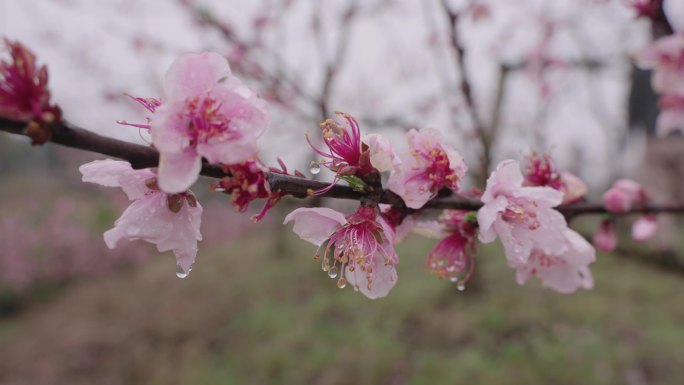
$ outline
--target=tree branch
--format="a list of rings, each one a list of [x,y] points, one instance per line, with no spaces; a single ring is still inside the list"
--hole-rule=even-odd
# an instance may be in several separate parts
[[[102,136],[92,132],[65,122],[60,122],[50,126],[52,135],[49,141],[64,146],[98,153],[126,160],[136,169],[156,167],[159,161],[159,153],[153,148]],[[271,190],[275,192],[282,192],[297,198],[307,198],[311,190],[318,190],[329,185],[327,183],[278,173],[268,172],[267,177]],[[422,207],[428,209],[446,209],[477,210],[483,205],[478,201],[463,199],[449,194],[440,194]],[[557,207],[558,211],[570,218],[577,215],[590,214],[606,214],[602,204],[592,203],[582,203]],[[358,200],[369,195],[374,191],[366,192],[357,191],[348,186],[337,185],[319,196],[330,198]],[[684,213],[684,204],[647,205],[633,209],[627,213],[617,215],[640,213]],[[26,123],[0,118],[0,131],[4,131],[18,135],[27,136],[25,131]],[[402,198],[388,190],[382,190],[379,203],[389,204],[396,207],[411,212],[415,211],[405,207]],[[213,178],[220,178],[228,176],[220,166],[207,164],[206,160],[202,166],[201,174]]]

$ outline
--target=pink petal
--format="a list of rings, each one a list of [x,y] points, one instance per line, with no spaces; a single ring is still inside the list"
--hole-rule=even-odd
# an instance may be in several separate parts
[[[352,287],[356,288],[363,294],[370,299],[385,297],[395,285],[398,280],[398,276],[395,268],[392,264],[385,265],[383,258],[374,258],[374,268],[373,281],[370,289],[368,289],[368,282],[366,273],[357,268],[352,273],[347,266],[345,276],[348,282]]]
[[[571,204],[581,200],[585,197],[588,191],[586,184],[578,177],[571,173],[567,172],[562,172],[561,177],[563,196],[562,204]]]
[[[97,160],[84,164],[79,167],[79,170],[82,174],[82,181],[99,184],[103,186],[112,187],[120,187],[120,183],[119,180],[120,176],[132,170],[130,163],[123,161],[117,161],[109,159],[104,160]]]
[[[618,241],[614,222],[611,220],[604,220],[599,226],[594,233],[592,238],[592,242],[596,248],[604,252],[611,252],[615,250],[617,246]]]
[[[485,204],[478,210],[477,217],[479,229],[479,238],[481,242],[486,243],[493,242],[496,238],[496,233],[492,227],[495,221],[499,220],[499,213],[505,210],[508,204],[508,201],[505,196],[499,196]]]
[[[659,137],[664,137],[670,134],[671,132],[679,130],[679,131],[684,132],[684,110],[678,109],[663,109],[660,113],[657,119],[656,126],[656,132]]]
[[[657,232],[659,225],[658,227],[657,216],[648,214],[642,216],[633,224],[632,229],[632,237],[635,241],[639,242],[643,242],[650,239],[654,237]]]
[[[139,239],[155,244],[160,252],[171,250],[175,253],[180,267],[187,272],[194,261],[197,250],[197,241],[202,239],[200,228],[202,208],[199,204],[195,207],[191,207],[186,201],[178,213],[171,212],[168,207],[166,194],[157,192],[135,201],[129,206],[115,223],[115,227],[104,233],[104,239],[108,247],[112,249],[122,240],[134,241]]]
[[[387,172],[393,170],[401,165],[401,160],[394,152],[389,140],[378,134],[370,134],[364,138],[363,142],[367,144],[369,148],[371,165],[380,172]]]
[[[519,162],[512,160],[506,160],[501,162],[487,180],[487,187],[481,198],[484,203],[486,203],[494,199],[495,196],[502,193],[505,194],[521,187],[524,180],[520,167]]]
[[[142,198],[149,189],[146,185],[147,180],[156,176],[150,169],[146,169],[136,170],[132,169],[129,163],[124,161],[116,161],[108,159],[106,160],[98,160],[83,165],[78,169],[83,175],[82,181],[87,182],[94,183],[109,187],[121,187],[127,195],[130,200]]]
[[[183,100],[193,96],[203,96],[215,86],[218,84],[219,80],[232,76],[229,65],[226,58],[214,52],[204,52],[197,54],[186,54],[176,59],[167,72],[165,79],[164,88],[168,100]]]
[[[293,231],[302,239],[318,246],[328,240],[332,234],[346,224],[347,220],[344,214],[328,208],[299,208],[290,213],[284,220],[284,224],[294,221]]]
[[[190,140],[187,132],[188,120],[179,113],[185,109],[185,100],[173,100],[161,105],[152,116],[150,123],[152,140],[156,148],[162,153],[179,153],[190,146]]]
[[[188,149],[183,152],[178,154],[160,153],[160,161],[158,171],[158,184],[161,190],[169,194],[181,193],[187,191],[198,178],[201,168],[201,157],[192,149]]]

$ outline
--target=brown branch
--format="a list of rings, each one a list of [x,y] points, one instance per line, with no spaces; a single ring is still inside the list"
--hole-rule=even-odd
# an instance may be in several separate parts
[[[68,147],[95,152],[129,161],[134,168],[140,168],[157,167],[159,160],[159,155],[156,149],[103,136],[65,122],[50,125],[52,131],[51,142]],[[282,192],[297,198],[305,198],[309,196],[309,191],[316,190],[326,187],[328,183],[287,175],[272,172],[267,174],[267,178],[272,191]],[[483,205],[477,201],[463,199],[449,194],[439,194],[439,196],[426,203],[422,208],[429,209],[448,209],[477,210]],[[606,214],[605,210],[601,204],[593,203],[582,203],[558,207],[558,211],[570,218],[577,215],[590,214]],[[319,196],[330,198],[359,200],[372,194],[377,194],[377,190],[365,192],[357,191],[348,186],[337,185]],[[669,213],[684,214],[684,204],[671,204],[657,205],[653,204],[633,209],[623,215],[638,213]],[[406,208],[401,198],[390,190],[383,190],[379,195],[379,203],[385,203],[410,212],[414,211]],[[27,136],[25,130],[26,124],[6,119],[0,118],[0,131],[5,131],[13,134]],[[201,174],[213,178],[219,178],[228,176],[221,167],[204,162],[202,167]]]

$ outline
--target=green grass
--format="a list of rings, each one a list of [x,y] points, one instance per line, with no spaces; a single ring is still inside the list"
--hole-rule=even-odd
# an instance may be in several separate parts
[[[203,249],[193,273],[185,280],[175,278],[172,256],[166,254],[141,267],[98,281],[86,281],[69,286],[57,299],[0,323],[0,356],[9,358],[0,363],[0,379],[2,383],[139,384],[392,384],[608,384],[641,383],[680,384],[684,374],[684,303],[678,294],[684,291],[684,279],[601,254],[593,270],[597,282],[595,290],[566,296],[544,289],[534,281],[523,287],[517,285],[497,246],[483,248],[478,260],[478,281],[464,292],[424,272],[423,259],[431,244],[416,238],[400,248],[399,282],[388,298],[371,301],[349,288],[340,290],[311,257],[315,248],[289,235],[284,244],[276,245],[273,236],[255,233],[238,242],[211,250]]]

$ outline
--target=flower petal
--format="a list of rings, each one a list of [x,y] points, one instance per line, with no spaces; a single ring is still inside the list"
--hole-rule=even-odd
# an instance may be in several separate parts
[[[178,58],[171,66],[166,74],[164,86],[166,96],[171,100],[177,99],[184,100],[189,97],[196,96],[203,96],[214,87],[220,80],[231,76],[230,67],[226,58],[214,52],[205,52],[197,54],[197,53],[186,54]]]
[[[291,212],[284,220],[284,224],[294,221],[293,231],[302,239],[318,246],[330,238],[333,233],[348,222],[344,214],[328,208],[300,208]]]
[[[201,168],[201,158],[192,148],[178,154],[161,153],[158,171],[158,183],[161,190],[169,194],[181,193],[187,191],[198,178]]]
[[[357,268],[352,273],[347,266],[345,276],[349,284],[370,299],[385,297],[395,285],[398,280],[398,276],[394,265],[390,264],[385,264],[382,258],[376,257],[373,276],[373,280],[370,289],[368,287],[367,273]]]

